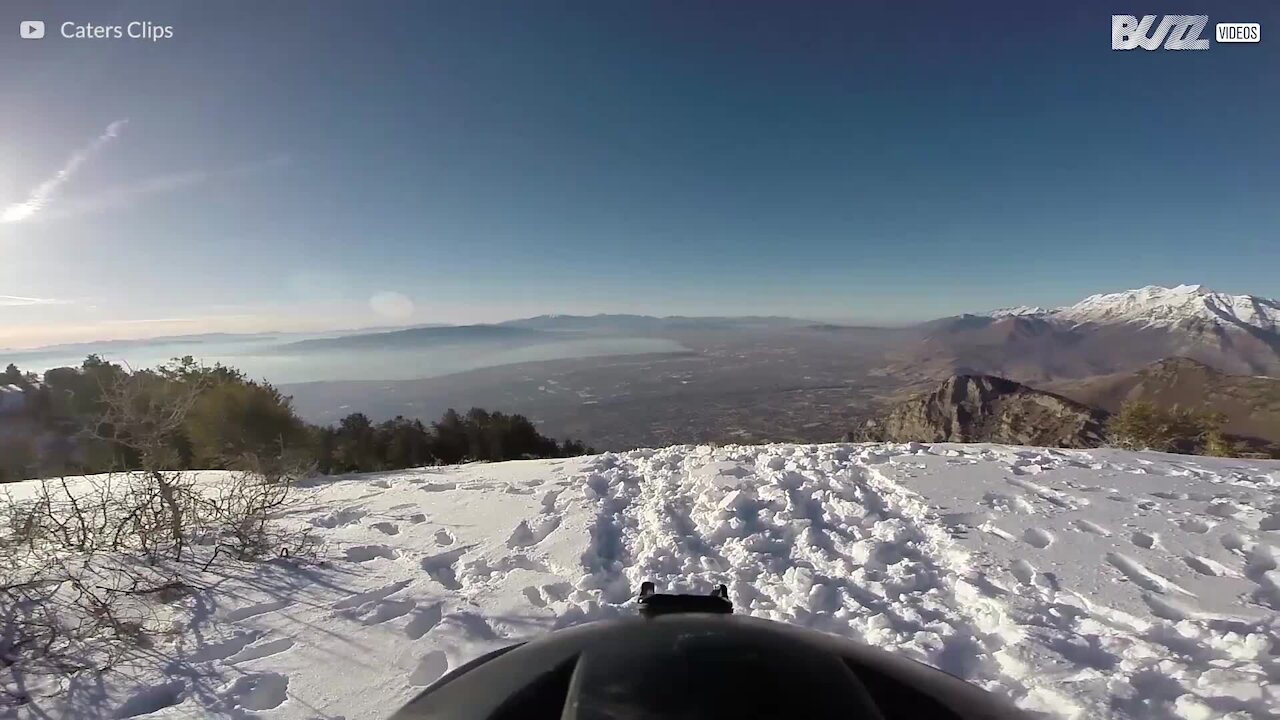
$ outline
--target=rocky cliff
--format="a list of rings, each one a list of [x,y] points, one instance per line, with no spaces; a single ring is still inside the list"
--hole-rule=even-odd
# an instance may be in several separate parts
[[[946,379],[933,391],[898,403],[851,435],[853,440],[900,442],[984,442],[1055,447],[1095,447],[1102,444],[1107,413],[1058,395],[1037,390],[1007,379],[984,375],[958,375]]]

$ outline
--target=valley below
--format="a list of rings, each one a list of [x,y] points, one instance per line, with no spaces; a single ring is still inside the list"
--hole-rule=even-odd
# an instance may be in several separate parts
[[[581,439],[599,450],[617,450],[685,442],[743,443],[772,441],[825,442],[837,440],[875,408],[903,391],[905,385],[897,378],[876,373],[884,348],[897,332],[872,329],[836,331],[802,328],[673,336],[688,352],[569,359],[508,365],[416,380],[389,382],[331,382],[283,385],[301,416],[317,423],[332,423],[349,413],[362,412],[376,419],[397,416],[435,418],[448,408],[492,407],[528,415],[544,432]]]

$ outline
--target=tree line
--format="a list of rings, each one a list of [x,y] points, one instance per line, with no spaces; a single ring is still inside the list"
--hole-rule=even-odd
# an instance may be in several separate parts
[[[573,456],[593,452],[578,440],[559,441],[542,435],[527,417],[474,408],[464,414],[451,409],[432,423],[401,417],[377,423],[362,413],[350,414],[331,427],[304,422],[294,411],[290,399],[269,383],[248,378],[239,370],[219,364],[206,366],[187,356],[153,368],[134,371],[91,354],[79,367],[54,368],[37,377],[10,364],[0,378],[0,385],[15,385],[23,390],[23,406],[0,417],[0,482],[39,476],[125,471],[154,466],[169,469],[242,469],[247,462],[262,463],[264,458],[328,474],[388,470],[434,464]],[[156,441],[142,445],[135,441],[141,427]]]

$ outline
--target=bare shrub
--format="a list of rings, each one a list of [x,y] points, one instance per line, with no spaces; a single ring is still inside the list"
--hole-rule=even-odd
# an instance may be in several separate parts
[[[292,501],[295,480],[313,473],[313,466],[282,452],[280,456],[264,460],[252,455],[244,455],[229,464],[239,468],[203,495],[199,515],[201,526],[214,530],[218,546],[241,560],[257,559],[273,555],[277,557],[306,557],[313,551],[313,540],[307,532],[282,529],[274,520]]]
[[[199,388],[152,374],[125,376],[104,391],[105,410],[98,436],[135,455],[142,469],[125,473],[77,478],[57,478],[17,488],[0,496],[0,695],[21,693],[23,677],[106,670],[165,630],[163,604],[203,589],[203,575],[214,563],[247,561],[275,557],[308,557],[313,542],[309,533],[282,528],[276,520],[290,502],[295,480],[311,470],[282,451],[277,457],[242,456],[227,464],[238,469],[209,477],[181,469],[173,448],[182,446],[178,435]]]
[[[1221,431],[1226,419],[1222,414],[1177,407],[1162,409],[1148,401],[1131,401],[1125,403],[1108,424],[1108,445],[1127,449],[1224,456],[1234,456],[1239,453],[1236,443]]]

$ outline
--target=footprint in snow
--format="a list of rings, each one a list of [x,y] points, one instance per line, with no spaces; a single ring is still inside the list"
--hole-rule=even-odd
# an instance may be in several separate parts
[[[228,665],[273,656],[291,649],[295,644],[293,639],[285,637],[247,647],[225,661]]]
[[[462,586],[457,577],[456,565],[459,559],[468,548],[463,547],[425,558],[421,561],[421,566],[428,576],[447,589],[452,590],[460,590]]]
[[[449,668],[449,661],[443,652],[437,650],[430,652],[421,658],[418,664],[409,677],[409,683],[414,686],[428,686],[445,674]]]
[[[1220,538],[1220,542],[1224,548],[1238,554],[1244,554],[1246,549],[1255,546],[1253,539],[1240,533],[1232,532],[1227,532]]]
[[[1015,561],[1010,567],[1011,572],[1019,582],[1025,585],[1032,585],[1037,574],[1036,568],[1030,563],[1025,560],[1020,559]]]
[[[1133,533],[1130,537],[1131,542],[1137,546],[1146,549],[1151,549],[1159,544],[1158,535],[1138,531]]]
[[[339,614],[367,626],[377,625],[406,615],[412,611],[416,605],[415,601],[411,599],[396,600],[384,599],[377,599],[350,609],[340,611]]]
[[[1231,577],[1238,576],[1230,568],[1208,557],[1192,555],[1186,555],[1181,558],[1186,565],[1196,572],[1203,575],[1214,577]]]
[[[541,500],[541,505],[543,512],[549,513],[555,510],[556,503],[560,496],[564,492],[564,488],[547,491],[543,496]]]
[[[466,564],[462,569],[461,575],[465,579],[490,579],[496,575],[509,573],[518,569],[529,570],[539,572],[550,572],[549,568],[543,562],[525,555],[517,553],[497,560],[492,564],[485,557],[477,558]]]
[[[334,603],[331,607],[336,610],[354,608],[369,602],[383,599],[403,589],[411,584],[412,580],[403,580],[367,592],[356,593]]]
[[[473,612],[458,612],[446,617],[443,622],[462,632],[467,639],[475,641],[489,641],[501,639],[499,635],[485,618]]]
[[[1050,546],[1054,540],[1054,536],[1049,532],[1045,530],[1037,528],[1027,528],[1023,534],[1023,540],[1028,544],[1039,549],[1044,549]]]
[[[235,655],[245,648],[258,640],[264,633],[260,631],[239,632],[226,639],[204,645],[196,649],[190,656],[190,661],[194,663],[222,660]]]
[[[457,539],[446,529],[438,529],[434,535],[434,538],[437,544],[444,546],[452,545]]]
[[[311,519],[310,523],[317,527],[331,529],[356,523],[366,515],[365,511],[353,509],[345,509],[332,513]]]
[[[146,687],[136,692],[125,701],[112,717],[117,718],[130,718],[150,714],[181,703],[185,697],[186,684],[179,679],[159,685]]]
[[[573,590],[573,586],[569,583],[565,582],[560,582],[544,585],[540,588],[543,597],[550,601],[560,602],[565,601]]]
[[[348,548],[345,553],[347,559],[351,561],[361,563],[379,559],[395,560],[399,555],[398,551],[386,545],[368,545]]]
[[[222,699],[218,706],[223,712],[239,710],[258,711],[270,710],[279,706],[287,699],[288,676],[273,672],[243,674],[218,692]]]
[[[263,602],[232,610],[226,613],[225,618],[229,621],[234,622],[281,610],[293,604],[291,600],[283,599],[279,600]]]
[[[429,607],[423,608],[416,608],[404,629],[406,636],[415,640],[419,639],[442,621],[443,613],[443,603],[438,603]]]
[[[395,523],[389,522],[379,522],[371,525],[372,528],[386,535],[391,536],[397,535],[399,532],[399,527]]]
[[[1203,534],[1208,532],[1214,525],[1202,519],[1193,517],[1186,519],[1175,521],[1179,528],[1185,532],[1196,534]]]
[[[1147,590],[1158,593],[1166,593],[1171,591],[1187,595],[1194,596],[1194,594],[1148,568],[1140,562],[1120,553],[1111,552],[1106,555],[1107,562],[1117,569],[1133,583]]]
[[[1215,517],[1227,519],[1238,517],[1243,511],[1241,507],[1235,503],[1229,500],[1215,500],[1209,504],[1206,510],[1207,514]]]
[[[1098,524],[1088,520],[1082,519],[1073,520],[1073,525],[1080,531],[1105,537],[1111,536],[1110,531]]]
[[[1163,619],[1175,622],[1179,622],[1195,616],[1197,614],[1195,610],[1163,597],[1144,593],[1142,598],[1151,610],[1152,614]]]
[[[537,588],[533,586],[527,586],[523,589],[523,593],[532,605],[539,608],[546,607],[547,602]]]
[[[545,516],[534,521],[532,525],[527,520],[522,520],[513,530],[507,541],[507,546],[512,549],[534,545],[542,541],[560,525],[560,518],[556,516]]]
[[[998,537],[1004,540],[1012,542],[1016,542],[1017,538],[1010,533],[990,523],[985,523],[979,528],[982,530]]]
[[[986,492],[982,501],[984,505],[1001,512],[1019,512],[1027,514],[1037,514],[1036,507],[1023,497],[1016,497],[1006,494],[994,492]]]

